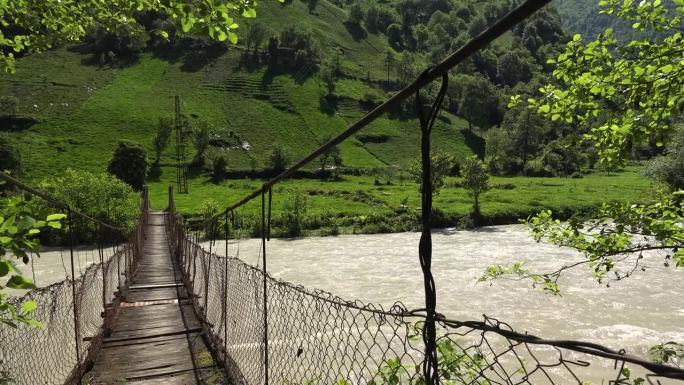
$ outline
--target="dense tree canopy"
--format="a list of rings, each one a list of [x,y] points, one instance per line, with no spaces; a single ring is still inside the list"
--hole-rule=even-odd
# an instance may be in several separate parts
[[[674,0],[666,5],[660,0],[635,2],[614,0],[601,0],[602,12],[629,21],[636,32],[658,31],[657,35],[646,33],[626,44],[619,44],[610,28],[593,41],[584,44],[582,36],[576,34],[558,58],[549,61],[557,68],[552,72],[557,81],[542,87],[542,98],[527,98],[529,107],[556,122],[567,122],[598,148],[600,161],[609,165],[622,164],[629,156],[633,145],[655,137],[667,140],[684,110],[684,40],[681,30],[681,23],[684,16],[684,0]],[[661,251],[667,265],[684,266],[684,195],[675,179],[663,178],[671,191],[665,191],[651,202],[631,204],[627,203],[608,203],[587,217],[577,217],[563,223],[547,210],[527,222],[538,240],[545,239],[559,245],[571,247],[581,251],[586,258],[552,272],[531,272],[520,264],[507,267],[495,266],[487,271],[482,280],[505,275],[527,276],[550,292],[558,293],[558,279],[564,271],[575,266],[588,265],[598,281],[604,283],[612,279],[620,280],[644,268],[643,258],[654,258],[650,252]],[[521,102],[522,97],[513,97],[513,105]],[[677,150],[667,155],[677,157]]]
[[[256,0],[228,0],[219,2],[210,0],[112,0],[104,2],[97,0],[66,1],[18,0],[0,1],[0,65],[6,71],[10,72],[14,70],[16,56],[45,50],[60,44],[79,40],[94,30],[129,32],[142,29],[138,18],[142,12],[157,12],[171,18],[183,33],[202,34],[219,41],[237,42],[236,30],[239,26],[235,21],[240,17],[250,18],[256,15]],[[168,38],[168,31],[161,26],[155,32],[163,38]]]

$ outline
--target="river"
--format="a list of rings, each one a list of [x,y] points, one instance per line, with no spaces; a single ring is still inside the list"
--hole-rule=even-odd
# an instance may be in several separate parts
[[[525,331],[549,338],[592,340],[616,349],[623,348],[634,354],[645,356],[649,347],[659,343],[674,341],[684,342],[684,297],[680,294],[684,283],[684,270],[664,266],[664,255],[650,255],[644,259],[645,271],[639,271],[626,279],[610,282],[610,287],[598,284],[586,265],[567,271],[560,280],[561,296],[554,296],[532,288],[530,281],[499,281],[492,284],[476,282],[487,266],[524,261],[534,271],[552,271],[563,265],[583,259],[576,251],[545,243],[537,243],[522,225],[488,227],[473,231],[442,230],[433,233],[433,270],[436,283],[438,311],[451,319],[468,320],[482,320],[483,314],[505,321],[518,331]],[[273,239],[267,244],[268,271],[277,278],[330,292],[349,300],[355,299],[389,306],[400,300],[409,308],[423,307],[423,280],[418,258],[419,233],[395,233],[397,234],[356,235],[288,240]],[[252,265],[260,262],[260,240],[251,239],[229,244],[229,253],[233,255],[239,246],[239,257]],[[224,244],[220,241],[215,247],[222,253]]]
[[[505,321],[516,330],[550,338],[588,340],[645,357],[650,346],[669,341],[684,342],[684,296],[680,294],[684,283],[684,269],[663,266],[664,256],[651,255],[644,259],[645,271],[639,271],[627,279],[610,282],[610,287],[598,284],[586,265],[567,271],[560,281],[562,296],[553,296],[532,288],[530,281],[500,281],[492,284],[476,282],[487,266],[524,261],[535,271],[550,271],[583,258],[577,252],[548,244],[535,242],[522,225],[488,227],[473,231],[439,230],[433,234],[433,269],[437,290],[438,311],[451,319],[466,320],[482,320],[483,314]],[[322,289],[349,300],[357,299],[382,305],[387,308],[397,301],[402,301],[409,309],[423,307],[423,285],[417,250],[420,233],[397,233],[373,235],[348,235],[290,240],[274,239],[268,243],[268,270],[274,277],[312,288]],[[37,282],[42,286],[61,280],[68,272],[68,254],[53,250],[44,253],[35,263]],[[229,254],[234,255],[239,249],[239,257],[254,266],[260,262],[260,239],[243,239],[229,243]],[[96,253],[82,248],[77,255],[83,269],[86,264],[96,260]],[[223,242],[214,246],[223,255]]]

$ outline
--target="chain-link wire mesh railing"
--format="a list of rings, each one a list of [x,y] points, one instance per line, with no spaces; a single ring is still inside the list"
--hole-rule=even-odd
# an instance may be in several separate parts
[[[262,270],[228,254],[226,250],[217,250],[215,241],[200,243],[200,232],[188,230],[181,216],[170,212],[169,228],[170,240],[196,299],[196,311],[200,315],[233,384],[264,384],[267,368],[271,384],[426,384],[421,368],[425,358],[423,336],[426,309],[409,310],[399,302],[388,309],[355,301],[347,301],[326,292],[308,289],[266,276],[266,311],[264,307],[264,276]],[[549,340],[513,331],[507,324],[487,317],[482,321],[456,321],[437,314],[437,374],[439,383],[488,385],[503,384],[640,384],[640,378],[651,384],[672,384],[684,380],[684,369],[660,364],[592,343]],[[268,345],[263,337],[268,329]]]
[[[80,383],[81,377],[89,362],[93,359],[102,340],[104,331],[112,321],[120,294],[125,291],[136,266],[136,261],[141,254],[145,235],[144,230],[148,212],[147,194],[143,192],[140,218],[137,227],[126,235],[125,231],[98,221],[14,180],[9,180],[11,184],[31,195],[33,199],[40,199],[56,213],[62,212],[66,214],[63,227],[58,231],[66,239],[70,239],[73,220],[89,221],[100,230],[97,245],[90,247],[75,247],[73,242],[58,252],[51,252],[53,259],[59,255],[65,276],[61,281],[29,291],[22,295],[8,298],[8,303],[20,308],[21,304],[32,301],[38,305],[31,317],[42,324],[39,328],[17,322],[16,328],[0,324],[0,383],[22,385]],[[39,258],[35,263],[40,264]]]

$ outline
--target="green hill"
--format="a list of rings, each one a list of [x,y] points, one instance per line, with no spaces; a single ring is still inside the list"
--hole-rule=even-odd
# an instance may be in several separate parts
[[[40,122],[23,132],[14,133],[20,145],[28,175],[32,177],[46,176],[69,167],[103,171],[117,141],[123,139],[141,143],[151,154],[154,131],[159,116],[172,116],[175,94],[181,97],[183,113],[193,120],[207,121],[215,137],[227,137],[231,132],[249,145],[249,151],[233,148],[228,150],[229,168],[244,170],[264,167],[268,155],[277,144],[286,148],[293,159],[301,157],[316,147],[323,137],[338,133],[366,111],[359,102],[371,92],[379,99],[385,99],[385,93],[375,85],[386,76],[380,53],[391,49],[381,35],[368,34],[365,39],[355,40],[343,22],[346,18],[345,11],[325,1],[320,2],[315,15],[310,15],[302,2],[296,1],[285,7],[266,2],[259,9],[259,22],[275,26],[286,26],[296,22],[301,23],[322,41],[343,48],[342,65],[344,77],[338,81],[336,94],[339,101],[333,112],[324,104],[325,88],[314,75],[299,82],[296,69],[276,74],[263,67],[250,71],[240,68],[241,50],[233,47],[197,70],[187,71],[187,62],[167,60],[150,53],[143,53],[134,64],[121,68],[88,64],[90,56],[64,48],[22,59],[16,75],[0,77],[0,94],[16,96],[19,100],[19,114],[33,116]],[[395,165],[403,167],[410,158],[417,155],[418,124],[415,119],[391,119],[385,116],[364,132],[366,139],[374,135],[382,141],[351,140],[341,146],[344,166],[356,168],[373,168]],[[460,118],[445,114],[436,127],[435,146],[467,156],[471,153],[460,130],[468,125]],[[162,164],[172,164],[175,151],[172,143],[162,159]],[[370,82],[367,73],[361,68],[370,68]]]
[[[310,14],[305,2],[294,0],[283,6],[274,1],[261,1],[256,21],[241,21],[241,42],[248,42],[249,30],[259,23],[276,36],[294,25],[314,36],[321,60],[306,60],[292,67],[254,63],[244,45],[229,47],[192,40],[176,45],[153,45],[128,59],[91,54],[81,46],[64,47],[20,59],[16,75],[0,75],[0,96],[14,95],[19,101],[17,115],[34,119],[38,123],[8,132],[13,142],[19,147],[24,168],[22,178],[35,181],[58,174],[69,167],[103,173],[118,141],[129,140],[143,145],[152,159],[154,134],[160,117],[173,117],[175,95],[180,96],[182,113],[195,126],[204,121],[211,128],[211,151],[225,154],[233,179],[217,185],[211,183],[207,169],[190,169],[190,194],[177,197],[179,206],[184,212],[197,213],[207,197],[227,204],[262,183],[257,180],[240,180],[246,175],[254,178],[267,167],[269,157],[275,147],[284,147],[292,162],[318,147],[323,138],[340,133],[380,101],[399,88],[399,70],[391,68],[389,85],[384,56],[389,50],[400,60],[410,51],[416,73],[479,30],[472,25],[486,23],[504,10],[506,2],[494,1],[480,15],[477,7],[455,4],[450,14],[436,12],[429,21],[420,13],[405,11],[401,38],[411,42],[413,30],[433,33],[429,46],[399,47],[389,33],[375,32],[347,23],[349,10],[326,0],[320,0],[314,12]],[[342,162],[347,174],[342,181],[298,180],[281,185],[276,191],[279,196],[292,189],[303,191],[311,198],[313,215],[322,218],[365,218],[369,213],[379,221],[395,220],[395,224],[383,224],[394,230],[410,228],[412,222],[401,218],[406,207],[419,207],[418,190],[405,171],[409,163],[419,157],[419,124],[410,106],[386,115],[340,146]],[[486,85],[488,107],[474,106],[483,124],[500,125],[508,96],[526,86],[524,78],[533,79],[544,71],[545,57],[531,54],[559,44],[563,38],[554,17],[541,16],[508,34],[461,67],[450,83],[449,96],[435,126],[432,147],[461,158],[485,151],[480,129],[470,132],[468,122],[453,113],[459,112],[457,96],[465,83]],[[514,221],[546,206],[572,212],[595,205],[606,197],[588,188],[586,194],[568,194],[565,187],[578,188],[584,184],[568,179],[555,183],[521,178],[500,180],[484,198],[483,214],[493,223]],[[160,172],[148,179],[154,208],[165,207],[167,186],[175,183],[175,144],[173,139],[161,158]],[[452,224],[470,211],[470,199],[455,179],[450,179],[448,191],[440,196],[446,218],[443,224]],[[327,97],[327,86],[315,70],[339,56],[339,69],[333,97]],[[511,79],[499,69],[504,55],[522,57],[512,63],[528,75]],[[631,171],[618,183],[645,189],[647,183]],[[586,179],[587,186],[605,183],[603,175]],[[391,11],[400,1],[375,3]],[[188,146],[188,160],[194,157],[194,148]],[[282,200],[276,201],[275,213],[281,210]],[[410,5],[425,0],[401,0]],[[522,186],[537,186],[522,194]],[[266,40],[258,57],[269,48]],[[437,39],[443,33],[455,40]],[[313,221],[310,228],[325,226]],[[520,191],[506,191],[520,186]],[[618,191],[615,199],[625,195]]]

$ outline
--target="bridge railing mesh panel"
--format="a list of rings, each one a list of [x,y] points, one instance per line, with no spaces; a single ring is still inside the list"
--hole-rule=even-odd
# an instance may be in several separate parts
[[[202,248],[195,237],[187,237],[180,217],[171,220],[171,243],[177,247],[186,277],[197,297],[196,310],[202,316],[229,377],[234,384],[264,384],[267,367],[270,384],[327,384],[340,385],[363,384],[407,384],[424,385],[421,366],[425,359],[421,330],[425,317],[423,309],[411,311],[399,303],[388,309],[355,301],[347,301],[326,292],[309,289],[266,276],[267,323],[264,322],[264,276],[261,269],[247,264],[238,258],[216,255],[223,252],[212,246],[212,253]],[[498,384],[640,384],[639,377],[652,384],[675,384],[684,380],[684,371],[678,368],[661,365],[595,344],[578,341],[554,341],[516,332],[505,323],[486,317],[480,321],[458,321],[439,316],[437,345],[439,381],[443,384],[493,385]],[[264,341],[265,325],[268,331],[268,361]]]
[[[74,314],[74,305],[71,278],[46,287],[33,290],[22,297],[12,298],[11,302],[18,307],[29,299],[39,304],[33,318],[42,323],[42,327],[32,327],[19,324],[17,328],[7,327],[0,328],[0,370],[7,373],[13,384],[63,384],[72,376],[77,365]],[[91,264],[76,280],[76,302],[80,332],[80,356],[83,364],[92,346],[93,339],[100,331],[102,325],[103,297],[108,304],[113,300],[119,280],[125,284],[126,276],[118,277],[117,264],[121,264],[119,272],[125,272],[126,251],[122,248],[112,254],[106,262]],[[104,291],[102,286],[106,283]]]
[[[0,385],[55,385],[78,382],[97,352],[104,335],[104,318],[107,311],[116,307],[120,293],[126,290],[136,267],[136,261],[141,254],[148,211],[147,195],[143,194],[141,213],[137,227],[128,233],[71,210],[64,210],[65,205],[46,200],[47,204],[55,206],[54,212],[64,211],[72,214],[72,218],[66,218],[61,229],[54,232],[59,239],[71,239],[72,220],[86,221],[102,231],[96,245],[60,247],[58,251],[47,251],[42,254],[61,262],[56,268],[49,264],[42,270],[54,268],[64,273],[63,279],[49,285],[7,298],[7,303],[19,309],[28,301],[36,302],[37,308],[31,317],[42,325],[37,327],[18,322],[0,325]],[[30,266],[39,266],[44,262],[32,254]],[[39,275],[35,280],[40,285],[43,278]]]

